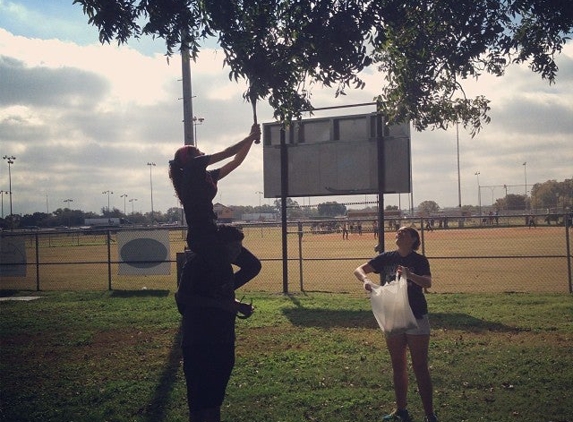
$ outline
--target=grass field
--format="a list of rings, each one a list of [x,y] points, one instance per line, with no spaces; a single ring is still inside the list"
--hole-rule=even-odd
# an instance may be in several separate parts
[[[29,301],[0,301],[0,421],[21,422],[103,421],[124,422],[182,422],[188,420],[179,344],[179,319],[172,294],[167,290],[97,292],[38,292],[39,300]],[[237,322],[237,360],[223,408],[224,422],[375,422],[394,406],[389,357],[365,296],[356,294],[302,293],[292,295],[249,293],[258,309],[251,319]],[[482,421],[487,422],[573,422],[573,304],[571,294],[428,294],[433,333],[430,354],[437,411],[442,422]],[[422,422],[421,404],[411,377],[410,408],[417,422]]]
[[[424,252],[430,260],[434,279],[433,292],[569,292],[566,228],[558,226],[541,226],[534,229],[523,227],[498,227],[439,230],[424,233]],[[340,234],[313,234],[306,232],[300,240],[294,227],[288,237],[289,264],[288,269],[289,292],[306,291],[322,291],[360,293],[360,286],[355,283],[352,273],[353,269],[374,255],[376,241],[371,233],[351,235],[349,241],[343,241]],[[106,237],[102,235],[62,234],[55,234],[39,237],[40,290],[106,290],[109,284]],[[245,227],[245,245],[263,261],[263,269],[260,275],[247,286],[250,291],[283,292],[283,276],[281,230],[277,227]],[[110,246],[112,288],[120,290],[159,289],[173,290],[176,285],[176,253],[184,250],[184,232],[173,229],[170,233],[171,275],[133,276],[118,275],[118,253],[115,241]],[[27,242],[28,273],[26,277],[1,277],[0,289],[35,290],[37,281],[35,245],[31,237]],[[386,250],[394,247],[394,233],[385,233]]]

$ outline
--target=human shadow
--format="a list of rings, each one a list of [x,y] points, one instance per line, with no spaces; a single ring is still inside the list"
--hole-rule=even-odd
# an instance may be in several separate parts
[[[18,295],[21,291],[19,290],[4,289],[0,289],[0,297],[9,297]]]
[[[299,304],[297,308],[284,309],[283,314],[294,326],[305,327],[328,328],[379,328],[371,310],[357,310],[304,308]],[[430,320],[432,329],[441,329],[458,330],[476,332],[518,332],[523,330],[516,327],[506,325],[495,321],[481,319],[470,315],[456,312],[457,313],[430,313]]]
[[[110,296],[116,298],[125,298],[146,297],[166,297],[170,294],[170,290],[154,289],[144,290],[113,290]]]
[[[324,309],[297,307],[299,308],[291,308],[283,309],[283,314],[294,326],[303,327],[332,328],[376,328],[377,324],[371,311],[359,310],[347,310],[341,309],[337,310],[329,309]]]
[[[454,312],[450,313],[444,312],[440,312],[436,313],[430,313],[430,321],[433,329],[458,330],[470,332],[518,332],[525,330],[521,328],[507,325],[496,321],[481,319],[464,313]]]
[[[166,410],[169,403],[171,394],[177,381],[177,374],[181,365],[182,356],[181,345],[182,327],[180,325],[175,335],[168,355],[159,380],[145,410],[144,420],[148,422],[157,422],[166,421]]]

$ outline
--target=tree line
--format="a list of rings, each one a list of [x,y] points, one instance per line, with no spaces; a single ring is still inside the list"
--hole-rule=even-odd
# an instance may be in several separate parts
[[[83,226],[86,218],[120,218],[135,225],[174,224],[183,221],[182,208],[178,207],[169,208],[165,213],[158,211],[144,213],[138,212],[126,214],[114,207],[111,211],[103,207],[100,214],[67,208],[59,208],[51,213],[41,212],[35,212],[31,214],[9,216],[0,219],[0,228],[5,229],[32,228],[36,227],[41,228],[76,227]],[[487,206],[501,213],[508,211],[549,210],[554,213],[561,213],[570,212],[573,208],[573,179],[565,179],[562,183],[552,179],[542,183],[537,183],[532,186],[530,196],[523,195],[509,194],[495,200],[493,206]],[[290,220],[345,216],[348,210],[346,205],[335,201],[321,203],[311,206],[300,205],[294,198],[287,198],[287,216]],[[271,205],[267,204],[259,206],[239,205],[230,205],[236,220],[240,220],[242,215],[260,213],[272,213],[280,215],[281,208],[281,202],[279,198]],[[416,215],[429,216],[438,214],[444,210],[434,201],[422,201],[416,208]],[[463,205],[461,211],[469,215],[474,215],[480,212],[478,205]],[[363,211],[377,212],[377,206],[366,206]],[[388,205],[385,210],[397,210],[398,206]]]

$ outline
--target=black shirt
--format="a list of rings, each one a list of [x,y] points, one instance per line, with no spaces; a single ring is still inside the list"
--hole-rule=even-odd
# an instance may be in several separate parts
[[[217,193],[217,182],[219,178],[219,169],[209,171],[205,170],[209,163],[210,156],[206,155],[202,155],[194,158],[187,163],[183,170],[183,183],[185,187],[182,193],[184,210],[189,230],[190,237],[216,233],[217,229],[216,221],[217,217],[213,210],[213,200]]]
[[[425,256],[414,251],[407,256],[403,257],[396,251],[382,253],[369,261],[368,263],[376,272],[382,274],[382,285],[395,280],[398,265],[406,267],[411,271],[417,275],[424,276],[431,276],[430,267],[428,260]],[[423,292],[423,288],[412,281],[408,280],[408,297],[410,306],[416,318],[419,319],[428,313],[427,303]]]

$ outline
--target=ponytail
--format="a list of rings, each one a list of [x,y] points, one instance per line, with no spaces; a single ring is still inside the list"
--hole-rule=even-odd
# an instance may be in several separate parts
[[[184,204],[183,197],[184,190],[183,187],[183,167],[193,159],[201,154],[201,153],[197,147],[190,145],[185,145],[177,150],[173,160],[169,161],[169,176],[171,180],[178,198],[181,203]]]

